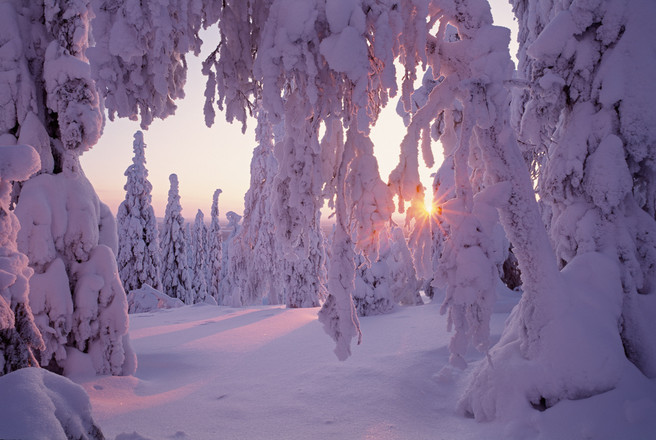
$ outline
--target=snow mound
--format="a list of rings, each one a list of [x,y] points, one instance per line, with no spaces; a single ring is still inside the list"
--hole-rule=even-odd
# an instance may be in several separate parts
[[[57,440],[62,439],[104,439],[103,434],[92,418],[89,398],[83,388],[66,378],[39,368],[25,368],[0,377],[0,407],[4,408],[0,414],[0,438],[7,439]]]
[[[184,305],[182,301],[176,298],[173,298],[155,289],[146,283],[142,288],[130,291],[127,298],[128,301],[129,313],[137,313],[148,312],[159,309],[167,309],[180,307]]]

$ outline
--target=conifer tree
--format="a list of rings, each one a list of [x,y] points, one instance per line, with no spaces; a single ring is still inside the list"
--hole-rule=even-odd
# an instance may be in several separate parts
[[[196,216],[192,232],[192,244],[191,248],[193,253],[192,280],[192,290],[194,293],[194,303],[205,302],[216,302],[209,294],[207,286],[208,270],[208,229],[204,222],[204,216],[201,210],[199,209]]]
[[[223,190],[217,188],[213,195],[213,200],[211,208],[211,221],[208,233],[208,292],[216,301],[220,305],[222,305],[221,298],[220,284],[222,267],[223,256],[221,228],[219,221],[219,204],[218,206],[219,196]]]
[[[152,186],[148,179],[148,172],[146,168],[145,149],[146,145],[143,140],[143,135],[139,130],[134,136],[133,148],[134,152],[133,163],[126,169],[127,182],[124,188],[126,192],[125,199],[118,208],[117,219],[119,246],[117,261],[120,276],[126,292],[140,289],[145,283],[158,290],[162,288],[157,221],[151,204],[152,200],[151,194]]]
[[[20,2],[6,1],[0,3],[0,39],[5,49],[0,56],[3,74],[0,80],[0,94],[3,98],[0,137],[3,145],[32,145],[40,159],[40,170],[23,184],[14,186],[13,197],[15,212],[22,226],[17,238],[18,250],[26,255],[34,274],[30,279],[30,300],[37,325],[45,338],[46,348],[39,353],[39,362],[57,373],[65,372],[69,351],[77,350],[90,357],[98,374],[131,374],[136,366],[136,359],[129,345],[126,297],[116,270],[117,241],[115,219],[108,207],[100,202],[92,186],[82,171],[79,158],[97,142],[102,132],[103,116],[102,106],[86,55],[90,42],[90,20],[93,15],[89,1],[74,0],[65,2]]]
[[[164,222],[160,240],[163,271],[163,285],[164,293],[174,298],[178,298],[186,304],[193,304],[193,293],[191,289],[191,275],[188,264],[188,246],[185,234],[185,221],[181,214],[182,208],[180,202],[178,179],[176,174],[171,174],[169,178],[170,184]]]

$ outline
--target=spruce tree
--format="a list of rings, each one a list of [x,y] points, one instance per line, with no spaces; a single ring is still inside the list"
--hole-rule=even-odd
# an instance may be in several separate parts
[[[178,298],[186,304],[193,304],[193,293],[191,289],[191,275],[188,264],[188,245],[185,235],[185,221],[181,214],[182,208],[180,202],[178,179],[176,174],[171,174],[169,178],[170,186],[163,227],[160,240],[163,272],[163,285],[164,293],[174,298]]]
[[[125,199],[118,208],[117,219],[119,246],[117,261],[120,276],[126,292],[140,289],[145,283],[158,290],[162,288],[157,221],[151,203],[152,199],[151,194],[152,186],[148,180],[148,173],[144,151],[146,146],[143,140],[143,133],[139,131],[134,135],[133,147],[134,151],[133,163],[126,169],[127,182],[124,187],[126,194]]]

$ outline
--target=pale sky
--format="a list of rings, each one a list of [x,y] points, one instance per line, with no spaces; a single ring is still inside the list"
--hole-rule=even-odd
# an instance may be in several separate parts
[[[153,187],[152,195],[155,214],[163,218],[169,187],[168,177],[172,172],[178,174],[183,217],[192,222],[200,208],[207,218],[210,212],[212,196],[216,188],[222,188],[219,205],[221,221],[225,221],[225,212],[232,211],[242,214],[244,198],[250,182],[250,162],[253,149],[256,145],[254,134],[255,120],[250,120],[246,134],[241,134],[241,124],[225,122],[223,114],[217,110],[216,122],[212,128],[205,127],[203,114],[205,77],[201,74],[200,59],[190,55],[187,59],[189,66],[188,80],[185,88],[186,97],[178,103],[176,114],[164,120],[155,120],[144,134],[149,180]],[[82,156],[82,167],[102,201],[108,205],[115,214],[124,197],[125,170],[131,164],[133,135],[140,128],[137,122],[122,119],[107,122],[100,142]],[[383,181],[387,181],[389,173],[397,164],[399,147],[405,131],[401,118],[394,113],[398,96],[389,102],[371,133]],[[516,50],[516,26],[507,0],[491,0],[492,10],[496,24],[508,27],[513,31],[511,53],[514,57]],[[430,175],[441,162],[441,146],[434,144],[433,148],[437,164],[434,170],[423,168],[421,172],[422,183],[429,188],[431,180]],[[212,48],[216,45],[207,39],[205,48]]]

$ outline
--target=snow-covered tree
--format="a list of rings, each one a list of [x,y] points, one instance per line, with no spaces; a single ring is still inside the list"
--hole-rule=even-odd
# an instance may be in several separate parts
[[[254,149],[250,167],[251,184],[245,196],[244,216],[238,235],[233,238],[233,264],[239,267],[234,273],[235,279],[241,294],[241,303],[245,305],[258,304],[264,301],[269,304],[279,304],[284,302],[283,292],[284,288],[281,283],[280,268],[281,260],[279,255],[280,245],[277,241],[272,213],[272,197],[274,181],[278,166],[273,153],[273,138],[271,134],[271,126],[261,119],[266,118],[266,114],[260,111],[256,137],[259,145]]]
[[[230,232],[222,246],[223,253],[221,266],[222,270],[220,280],[221,304],[236,307],[241,306],[241,293],[238,286],[235,281],[240,270],[240,265],[244,261],[235,257],[239,252],[233,245],[234,238],[239,235],[241,216],[233,211],[229,211],[225,214],[228,221],[227,228]]]
[[[0,280],[0,376],[24,367],[38,366],[37,354],[46,348],[35,322],[28,299],[29,281],[32,271],[28,266],[28,258],[18,250],[16,241],[20,225],[16,216],[9,208],[12,181],[22,181],[27,179],[40,168],[39,156],[33,148],[25,145],[14,145],[10,146],[0,146],[0,272],[2,276]]]
[[[419,292],[420,283],[417,279],[413,260],[404,235],[401,228],[394,227],[382,233],[378,259],[374,261],[368,261],[360,254],[356,260],[358,264],[356,269],[355,288],[353,296],[355,306],[359,316],[389,313],[397,304],[410,305],[422,304]]]
[[[390,216],[393,208],[389,188],[380,180],[368,133],[380,108],[397,89],[393,59],[399,52],[396,36],[404,26],[404,18],[395,2],[367,0],[362,2],[271,0],[253,3],[231,0],[220,2],[197,2],[191,7],[172,8],[156,7],[148,11],[132,2],[99,2],[97,36],[99,52],[90,56],[99,69],[93,69],[105,95],[118,97],[108,100],[109,111],[136,117],[138,108],[144,124],[148,125],[151,116],[165,115],[184,77],[184,50],[197,48],[198,28],[217,23],[222,42],[203,64],[203,71],[208,77],[205,112],[208,124],[214,120],[214,103],[226,111],[228,121],[236,119],[243,123],[256,105],[254,98],[259,97],[257,106],[266,111],[273,125],[285,123],[285,136],[273,147],[279,166],[273,198],[277,202],[276,230],[285,246],[284,260],[307,259],[314,245],[322,244],[317,214],[324,197],[333,198],[339,231],[333,241],[335,263],[328,279],[333,300],[328,301],[321,318],[330,334],[338,341],[339,358],[348,357],[350,340],[360,335],[351,299],[354,255],[349,232],[352,219],[357,225],[357,245],[368,253],[376,254],[376,236]],[[149,75],[142,67],[156,66],[161,75]],[[159,44],[161,35],[174,36],[169,44]],[[322,126],[326,129],[321,143],[318,138]],[[135,100],[127,91],[135,89]]]
[[[208,233],[208,270],[209,274],[208,279],[208,293],[215,299],[217,303],[221,305],[220,282],[221,276],[223,255],[221,229],[219,219],[218,199],[222,189],[216,189],[213,195],[213,200],[211,208],[211,221]]]
[[[381,249],[380,258],[386,262],[388,269],[389,285],[391,296],[395,302],[404,305],[417,305],[423,303],[419,293],[420,281],[417,279],[416,272],[408,245],[402,229],[398,227],[394,227],[391,231],[388,245]]]
[[[530,146],[534,156],[544,151],[538,189],[541,200],[547,207],[549,231],[560,267],[565,267],[576,257],[589,252],[601,252],[616,260],[620,269],[623,292],[619,331],[626,356],[647,376],[656,377],[656,345],[650,335],[655,333],[653,299],[656,270],[656,203],[654,153],[656,141],[656,113],[652,109],[656,93],[649,74],[656,70],[650,38],[651,30],[650,20],[656,17],[656,7],[650,2],[630,2],[606,0],[587,4],[548,2],[539,6],[523,1],[512,1],[520,28],[520,50],[519,57],[522,79],[530,82],[518,109],[520,139]]]
[[[178,298],[186,304],[193,304],[193,293],[191,289],[192,282],[188,262],[188,244],[185,235],[185,221],[181,214],[182,208],[180,202],[178,178],[176,174],[170,174],[169,179],[170,183],[163,227],[161,231],[160,243],[163,274],[162,278],[164,293],[174,298]]]
[[[157,222],[151,203],[152,199],[151,194],[152,186],[148,180],[148,171],[145,166],[146,162],[144,150],[146,146],[143,140],[143,135],[140,131],[135,133],[133,146],[134,152],[133,163],[126,169],[127,182],[124,188],[126,192],[125,199],[118,208],[117,219],[119,246],[117,261],[119,269],[119,274],[126,292],[139,289],[146,283],[156,289],[161,289],[161,266],[159,256],[159,246]]]
[[[192,290],[194,294],[194,303],[203,302],[216,303],[213,297],[209,295],[207,284],[208,278],[208,229],[204,221],[204,216],[201,210],[199,209],[196,216],[192,232],[193,265],[192,270],[193,277],[192,282]]]
[[[27,4],[11,1],[0,2],[0,39],[3,43],[0,94],[3,98],[0,137],[4,145],[25,144],[35,147],[41,160],[41,171],[21,186],[14,186],[15,213],[22,225],[17,239],[19,250],[29,257],[29,266],[36,272],[30,280],[30,300],[37,325],[45,337],[46,349],[39,354],[41,364],[58,372],[65,371],[69,351],[78,350],[91,357],[95,370],[101,374],[131,374],[136,365],[127,337],[127,305],[116,267],[117,242],[115,221],[108,207],[102,204],[80,168],[79,156],[92,147],[100,136],[103,120],[101,105],[85,54],[88,47],[91,11],[88,1],[76,0],[65,2],[31,2]]]

